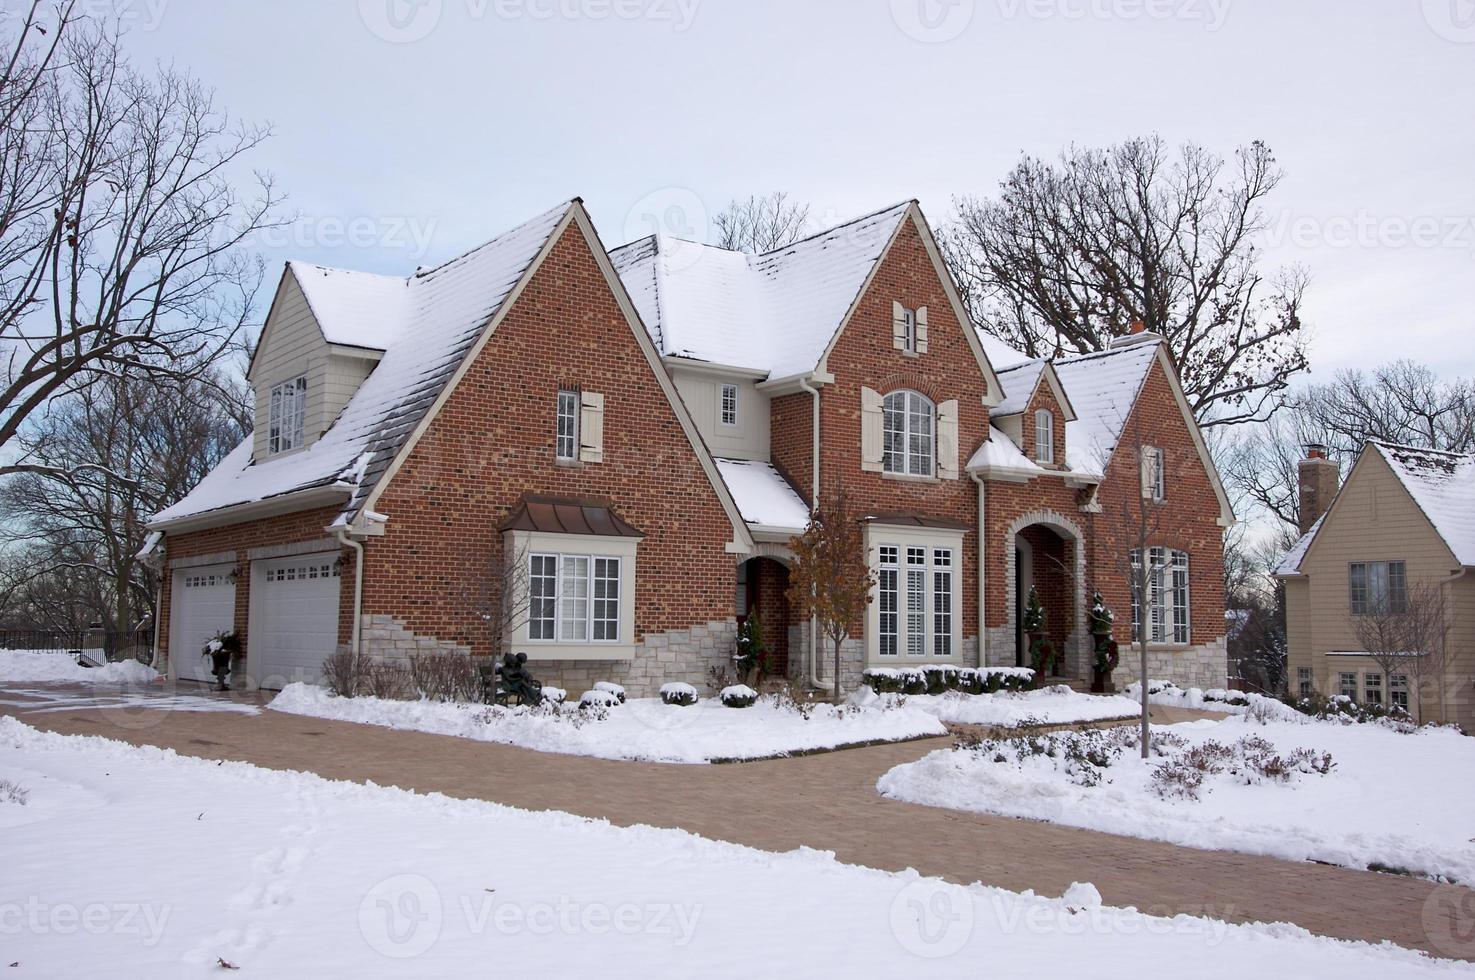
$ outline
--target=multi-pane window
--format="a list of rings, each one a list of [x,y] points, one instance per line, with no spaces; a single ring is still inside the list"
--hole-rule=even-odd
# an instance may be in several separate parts
[[[929,399],[915,391],[898,391],[885,396],[883,408],[883,468],[886,473],[931,477],[934,472],[935,446],[935,407]]]
[[[1404,674],[1389,674],[1389,681],[1390,698],[1392,705],[1407,712],[1409,705],[1408,677]]]
[[[1304,697],[1309,697],[1313,694],[1312,669],[1305,667],[1299,667],[1297,671],[1299,696]]]
[[[563,460],[576,460],[579,456],[579,420],[581,401],[579,392],[570,390],[560,390],[558,394],[557,407],[556,458]]]
[[[1053,413],[1045,409],[1040,409],[1035,414],[1035,461],[1043,463],[1054,463],[1054,439],[1053,426],[1054,418]]]
[[[1382,674],[1378,672],[1369,672],[1364,675],[1364,702],[1370,704],[1382,704],[1383,698]]]
[[[917,353],[918,347],[917,310],[904,308],[902,314],[904,325],[904,350],[911,353]]]
[[[1189,557],[1186,552],[1158,547],[1148,549],[1147,588],[1148,642],[1189,644],[1191,636],[1190,624]],[[1142,552],[1134,549],[1131,553],[1132,575],[1132,632],[1134,643],[1143,634],[1143,605],[1138,594],[1138,580],[1142,567]]]
[[[737,419],[738,387],[734,384],[722,384],[720,391],[720,423],[725,426],[737,426]]]
[[[878,654],[885,658],[896,657],[903,651],[908,658],[951,657],[954,653],[954,554],[952,549],[921,546],[882,545],[878,549],[877,589],[878,625]]]
[[[1165,454],[1161,448],[1145,447],[1142,451],[1142,476],[1143,486],[1142,495],[1146,498],[1160,502],[1165,500],[1166,482]]]
[[[613,557],[537,554],[529,558],[529,640],[555,641],[567,643],[619,641],[620,637],[620,559]]]
[[[304,376],[274,386],[271,390],[268,438],[268,452],[273,454],[299,448],[304,444],[305,407],[307,382]]]
[[[1405,612],[1407,607],[1407,588],[1405,563],[1401,561],[1359,562],[1349,564],[1349,598],[1351,615],[1382,615]]]
[[[1339,672],[1339,695],[1355,701],[1358,695],[1358,675],[1354,672]]]

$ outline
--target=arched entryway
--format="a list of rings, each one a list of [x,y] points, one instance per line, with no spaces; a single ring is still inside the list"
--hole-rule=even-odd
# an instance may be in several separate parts
[[[789,569],[780,561],[767,556],[751,558],[739,564],[737,570],[737,618],[740,625],[754,614],[758,616],[762,638],[771,660],[770,676],[783,677],[788,675],[789,607],[787,596],[789,581]]]
[[[1081,532],[1074,523],[1053,512],[1024,515],[1010,526],[1006,543],[1007,553],[1013,556],[1006,577],[1006,607],[1009,620],[1009,634],[1013,639],[1013,662],[1020,666],[1031,666],[1027,640],[1023,631],[1023,615],[1031,587],[1035,589],[1047,614],[1047,633],[1061,656],[1057,659],[1052,674],[1066,678],[1081,678],[1083,668],[1081,646],[1085,634],[1084,557]]]

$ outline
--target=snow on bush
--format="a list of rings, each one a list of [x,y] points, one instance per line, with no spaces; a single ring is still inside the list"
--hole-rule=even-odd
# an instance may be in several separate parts
[[[26,805],[29,797],[29,792],[14,781],[7,779],[0,779],[0,805],[10,804],[17,805]]]
[[[1031,668],[1008,667],[962,668],[946,665],[922,665],[914,667],[890,668],[869,668],[863,672],[863,680],[876,694],[939,695],[951,691],[973,694],[995,693],[1001,690],[1026,690],[1033,682],[1035,673]]]
[[[135,660],[113,662],[97,668],[82,667],[67,653],[60,651],[32,651],[0,650],[0,681],[36,683],[87,683],[136,686],[147,685],[159,677],[157,671]]]
[[[745,685],[734,685],[724,688],[719,695],[719,699],[723,705],[732,708],[744,708],[751,707],[758,700],[758,693],[753,689]]]
[[[567,698],[567,690],[545,685],[541,687],[541,693],[544,701],[557,705],[563,704]]]
[[[1376,724],[1396,732],[1409,733],[1419,727],[1400,709],[1374,704],[1363,704],[1344,696],[1311,697],[1285,701],[1256,693],[1216,689],[1180,688],[1170,682],[1148,679],[1149,703],[1167,706],[1216,711],[1243,716],[1262,724],[1272,722],[1305,723],[1312,720],[1340,724]],[[1124,695],[1140,702],[1141,684],[1135,682],[1126,688]]]
[[[615,697],[618,703],[623,704],[627,701],[626,689],[622,686],[618,684],[605,681],[594,683],[593,689],[611,694]]]
[[[579,708],[584,709],[608,709],[618,706],[620,702],[616,694],[608,691],[595,689],[583,693],[579,700]]]
[[[937,696],[888,694],[879,697],[889,703],[898,703],[927,712],[948,723],[1012,727],[1079,723],[1128,718],[1140,713],[1140,704],[1119,696],[1085,695],[1062,685],[1038,690],[984,694],[969,694],[953,691]]]
[[[659,692],[661,699],[665,704],[686,707],[694,705],[698,702],[698,693],[695,687],[687,683],[681,682],[671,682],[662,685]]]

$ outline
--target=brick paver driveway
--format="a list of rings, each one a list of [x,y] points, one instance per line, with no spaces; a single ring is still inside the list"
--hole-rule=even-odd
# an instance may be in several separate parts
[[[917,806],[882,798],[873,787],[883,771],[947,744],[940,739],[741,765],[693,766],[629,763],[541,753],[513,747],[262,711],[254,714],[154,709],[141,704],[65,706],[0,689],[0,711],[43,729],[167,747],[188,755],[246,761],[264,767],[312,771],[325,777],[398,786],[537,809],[561,810],[618,823],[678,827],[708,837],[778,851],[804,846],[835,852],[840,860],[890,870],[912,868],[962,883],[984,883],[1057,895],[1074,881],[1093,881],[1107,903],[1163,913],[1204,913],[1233,921],[1289,921],[1326,936],[1398,943],[1448,956],[1465,951],[1431,939],[1423,923],[1426,903],[1437,886],[1408,878],[1222,852],[1203,851],[1039,823]]]

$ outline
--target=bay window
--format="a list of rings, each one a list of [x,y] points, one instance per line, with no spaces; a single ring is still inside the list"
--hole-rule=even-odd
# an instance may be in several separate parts
[[[577,534],[517,529],[506,531],[503,539],[513,600],[503,615],[504,640],[512,653],[527,653],[531,660],[631,660],[635,649],[634,602],[638,537],[601,534]]]

